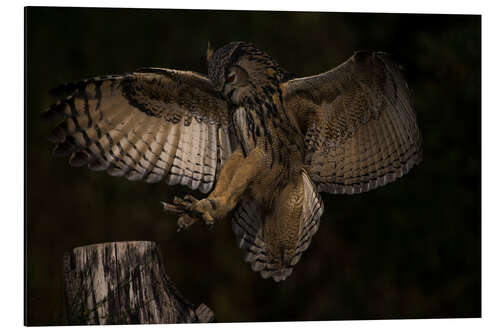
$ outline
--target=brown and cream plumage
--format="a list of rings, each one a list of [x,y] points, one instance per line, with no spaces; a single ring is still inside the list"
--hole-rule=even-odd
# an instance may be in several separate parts
[[[181,184],[210,195],[200,200],[188,195],[184,199],[176,198],[173,204],[164,203],[165,210],[179,215],[178,226],[183,229],[198,221],[208,224],[232,214],[232,225],[239,247],[243,249],[245,260],[265,278],[271,277],[278,282],[287,278],[318,230],[323,207],[319,192],[354,194],[368,191],[391,182],[404,175],[422,159],[421,139],[407,85],[398,68],[385,53],[377,52],[357,52],[344,63],[325,73],[310,77],[298,78],[286,71],[273,59],[250,43],[233,42],[215,51],[207,52],[208,77],[197,73],[157,68],[148,68],[125,74],[100,77],[61,86],[55,90],[65,97],[49,108],[45,115],[49,117],[61,115],[65,118],[54,130],[50,138],[56,143],[55,154],[70,155],[70,164],[76,166],[86,165],[92,170],[107,170],[110,175],[151,182],[165,181],[168,185]]]

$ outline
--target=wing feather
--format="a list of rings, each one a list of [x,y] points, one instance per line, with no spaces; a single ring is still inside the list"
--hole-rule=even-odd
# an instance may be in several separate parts
[[[212,189],[216,178],[216,174],[231,152],[228,128],[227,104],[216,94],[207,78],[197,73],[155,68],[149,68],[126,74],[99,77],[63,85],[55,89],[55,93],[63,96],[43,116],[51,120],[54,116],[62,116],[63,120],[52,132],[49,138],[55,144],[54,153],[61,155],[70,155],[70,164],[74,166],[86,165],[92,170],[107,170],[112,176],[123,176],[130,180],[142,179],[148,182],[157,182],[163,179],[170,185],[181,184],[206,193]]]
[[[287,109],[297,120],[305,136],[306,152],[304,161],[312,180],[317,184],[320,191],[351,194],[364,192],[382,186],[395,180],[405,174],[422,159],[421,136],[417,124],[415,111],[411,102],[409,89],[397,65],[383,52],[358,52],[342,64],[325,73],[309,77],[290,80],[282,84],[283,100]]]
[[[158,182],[163,178],[164,174],[164,169],[160,166],[161,160],[161,153],[166,141],[166,129],[163,124],[159,123],[159,128],[154,131],[150,135],[152,140],[150,146],[152,158],[151,156],[150,160],[151,168],[145,181],[149,183],[154,183]]]

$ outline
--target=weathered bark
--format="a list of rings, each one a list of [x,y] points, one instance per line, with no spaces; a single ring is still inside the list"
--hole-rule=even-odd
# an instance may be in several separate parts
[[[214,316],[212,312],[206,305],[202,304],[195,310],[191,304],[184,299],[165,272],[160,252],[155,243],[143,241],[95,244],[76,248],[64,255],[64,276],[65,298],[69,324],[138,324],[171,323],[214,322]]]

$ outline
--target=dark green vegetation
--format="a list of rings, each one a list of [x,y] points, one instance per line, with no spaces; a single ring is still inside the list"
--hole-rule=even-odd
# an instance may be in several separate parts
[[[481,159],[481,20],[478,16],[203,11],[31,8],[27,11],[26,206],[26,300],[28,325],[65,324],[62,298],[62,253],[77,246],[100,242],[124,240],[149,240],[157,242],[162,251],[167,272],[187,299],[196,304],[204,301],[215,313],[218,321],[265,321],[399,318],[480,317],[481,202],[480,191]],[[320,73],[341,63],[358,50],[380,50],[388,52],[405,65],[408,82],[413,92],[423,138],[424,162],[398,182],[361,195],[349,196],[323,194],[325,210],[318,234],[288,280],[279,284],[262,278],[243,262],[228,221],[219,221],[211,232],[201,224],[177,234],[175,217],[163,214],[159,202],[182,192],[184,188],[169,188],[161,183],[153,185],[111,177],[106,174],[68,166],[66,159],[51,157],[52,145],[45,139],[54,124],[42,123],[38,115],[53,102],[47,91],[59,83],[99,75],[127,72],[147,65],[206,72],[205,52],[208,39],[216,48],[232,40],[250,41],[269,53],[286,69],[300,75]]]

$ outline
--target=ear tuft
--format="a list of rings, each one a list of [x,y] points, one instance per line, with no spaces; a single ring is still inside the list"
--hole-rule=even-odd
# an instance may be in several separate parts
[[[207,62],[209,62],[211,60],[214,50],[212,49],[210,41],[208,41],[206,55]]]

